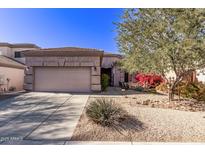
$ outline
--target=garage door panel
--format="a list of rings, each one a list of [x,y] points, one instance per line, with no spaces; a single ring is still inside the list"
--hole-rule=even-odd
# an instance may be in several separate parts
[[[67,67],[61,67],[63,68],[57,67],[39,67],[35,68],[35,91],[48,91],[67,92],[90,92],[90,68],[88,67],[73,67],[75,68]]]

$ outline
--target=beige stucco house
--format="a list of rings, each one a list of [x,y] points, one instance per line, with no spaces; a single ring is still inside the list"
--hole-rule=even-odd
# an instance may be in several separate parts
[[[41,91],[64,92],[90,92],[101,91],[101,74],[105,73],[110,76],[110,86],[118,86],[120,81],[124,81],[124,72],[117,67],[115,63],[121,59],[121,55],[114,54],[104,53],[104,51],[96,49],[85,48],[67,47],[64,48],[53,48],[33,50],[24,51],[22,52],[26,60],[25,60],[27,68],[25,72],[25,80],[24,89],[32,91]]]
[[[68,47],[60,48],[51,48],[43,49],[33,44],[26,43],[22,44],[18,44],[0,43],[0,55],[4,56],[4,60],[7,61],[9,60],[15,62],[17,64],[19,61],[19,65],[25,65],[24,67],[18,68],[22,74],[17,76],[17,68],[10,70],[10,68],[2,68],[1,71],[2,76],[5,76],[6,72],[14,73],[11,76],[15,78],[15,82],[19,85],[16,89],[21,90],[23,86],[25,90],[34,91],[41,91],[74,92],[84,92],[101,91],[101,75],[105,74],[109,75],[110,79],[110,86],[119,86],[119,82],[122,82],[129,77],[118,66],[117,68],[116,62],[122,58],[121,55],[117,54],[108,53],[101,50],[96,49],[84,48]],[[26,70],[24,75],[23,70]]]
[[[120,54],[115,54],[102,51],[103,50],[84,48],[69,47],[59,48],[51,48],[43,49],[33,44],[18,44],[0,43],[0,55],[2,55],[6,58],[13,62],[26,65],[18,69],[20,73],[16,73],[17,69],[2,68],[0,71],[4,80],[4,89],[8,90],[8,89],[5,83],[6,78],[5,76],[6,72],[10,72],[13,82],[16,81],[14,86],[18,90],[24,89],[30,91],[39,91],[74,92],[84,92],[101,91],[101,74],[106,74],[110,77],[109,86],[119,86],[119,82],[126,82],[133,81],[130,75],[122,70],[115,64],[123,58]]]

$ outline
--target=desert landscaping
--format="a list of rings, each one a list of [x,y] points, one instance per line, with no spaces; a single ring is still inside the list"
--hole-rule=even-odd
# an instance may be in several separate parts
[[[199,110],[205,110],[204,106],[198,110],[187,105],[184,105],[184,107],[176,108],[175,105],[166,105],[166,103],[169,104],[167,95],[159,94],[154,94],[139,92],[133,94],[133,91],[129,90],[124,94],[118,90],[119,94],[118,96],[117,93],[117,89],[114,96],[106,95],[99,96],[99,95],[90,96],[87,103],[79,122],[75,130],[71,140],[74,141],[116,141],[139,142],[205,142],[205,113]],[[105,127],[95,123],[86,116],[86,109],[89,104],[99,98],[109,100],[113,100],[114,104],[121,107],[122,109],[127,111],[128,117],[115,127]],[[192,102],[187,100],[180,103],[189,104]],[[149,103],[150,100],[154,101],[156,103]],[[177,104],[177,102],[171,102],[172,103]],[[153,104],[159,104],[154,106]]]

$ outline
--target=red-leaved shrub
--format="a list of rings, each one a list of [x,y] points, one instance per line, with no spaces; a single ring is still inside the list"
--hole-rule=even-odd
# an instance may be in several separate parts
[[[163,82],[163,78],[159,75],[153,74],[146,74],[138,73],[138,75],[137,73],[135,77],[136,81],[140,84],[138,85],[149,88],[154,88],[159,85],[159,84]]]

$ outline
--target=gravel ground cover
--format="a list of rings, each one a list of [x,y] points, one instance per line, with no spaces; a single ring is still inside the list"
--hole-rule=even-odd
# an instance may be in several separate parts
[[[156,101],[167,101],[167,95],[145,94],[133,94],[120,97],[108,97],[105,99],[113,99],[116,104],[120,106],[129,113],[130,118],[122,123],[122,127],[117,128],[113,128],[103,127],[94,123],[88,119],[84,111],[76,128],[72,137],[72,141],[120,141],[143,142],[205,142],[205,112],[200,111],[196,112],[174,110],[172,109],[152,108],[151,106],[134,103],[135,101],[142,102],[148,99]],[[88,99],[87,105],[97,98],[92,96]]]

